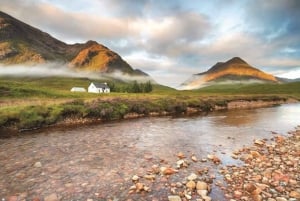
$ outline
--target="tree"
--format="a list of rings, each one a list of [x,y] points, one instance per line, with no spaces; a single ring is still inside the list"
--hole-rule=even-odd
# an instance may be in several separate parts
[[[131,88],[131,92],[134,93],[140,93],[141,92],[141,88],[137,82],[136,79],[133,83],[132,87]]]
[[[115,86],[114,82],[109,82],[111,83],[108,83],[109,88],[110,86],[110,91],[113,92],[117,92],[116,86]]]
[[[148,93],[152,91],[153,89],[152,85],[150,81],[149,81],[145,83],[143,90],[145,93]]]

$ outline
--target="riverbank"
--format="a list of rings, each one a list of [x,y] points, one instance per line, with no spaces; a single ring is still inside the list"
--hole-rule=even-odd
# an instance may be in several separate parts
[[[221,96],[199,97],[193,96],[165,97],[146,99],[139,98],[138,100],[113,97],[109,99],[95,99],[88,101],[78,99],[61,103],[46,105],[36,105],[9,107],[0,109],[0,132],[2,136],[25,131],[39,129],[47,127],[66,126],[77,126],[92,123],[98,123],[126,119],[144,117],[174,115],[185,115],[206,113],[216,110],[242,108],[252,108],[272,106],[286,103],[297,102],[297,100],[280,96],[257,96],[253,95],[249,96]]]
[[[285,104],[281,106],[254,109],[219,111],[213,112],[205,116],[199,116],[175,118],[170,117],[148,118],[89,126],[73,129],[46,129],[35,134],[0,139],[0,199],[37,200],[47,200],[51,198],[55,200],[142,200],[157,200],[168,201],[169,198],[186,200],[192,196],[192,200],[200,199],[225,201],[230,199],[226,198],[221,188],[230,190],[229,194],[235,191],[224,184],[223,177],[219,172],[226,165],[241,167],[244,162],[231,159],[232,153],[244,147],[251,147],[253,142],[260,143],[259,139],[268,139],[269,144],[271,138],[280,134],[286,137],[290,136],[286,133],[299,124],[298,118],[300,110],[299,104]],[[217,185],[223,185],[220,189]],[[290,145],[291,150],[295,149]]]
[[[220,171],[224,176],[226,183],[222,188],[227,199],[242,200],[251,200],[258,201],[262,200],[275,201],[295,201],[300,200],[300,171],[299,167],[300,163],[300,126],[298,130],[288,133],[291,135],[286,138],[280,135],[273,133],[275,135],[269,143],[265,140],[255,140],[253,146],[244,148],[233,153],[232,157],[243,161],[245,165],[239,166],[234,165],[223,167]]]

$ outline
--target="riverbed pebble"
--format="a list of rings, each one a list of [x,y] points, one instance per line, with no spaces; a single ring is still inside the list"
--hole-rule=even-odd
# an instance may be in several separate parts
[[[34,167],[39,168],[41,168],[42,167],[42,163],[40,162],[36,162],[34,165]]]
[[[300,171],[299,167],[300,161],[300,130],[293,131],[288,137],[278,136],[280,135],[274,137],[272,143],[266,143],[266,140],[254,140],[254,146],[246,147],[240,152],[241,154],[240,160],[242,160],[245,164],[241,166],[231,166],[229,165],[221,169],[220,173],[222,173],[227,184],[227,188],[223,189],[225,194],[229,197],[239,200],[241,199],[252,200],[284,201],[296,199],[300,200],[300,176],[299,178]],[[207,158],[213,158],[211,156]]]
[[[169,197],[168,195],[168,200],[171,201],[182,201],[181,197],[176,195],[170,195]]]
[[[195,173],[190,174],[187,178],[187,180],[192,181],[196,180],[198,177]]]

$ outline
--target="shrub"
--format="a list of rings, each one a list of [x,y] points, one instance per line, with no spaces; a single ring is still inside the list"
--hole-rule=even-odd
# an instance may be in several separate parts
[[[19,128],[29,129],[32,128],[39,127],[44,123],[45,119],[45,117],[47,117],[49,112],[46,107],[40,106],[27,106],[29,107],[25,107],[22,111],[21,109],[19,116],[20,120]]]

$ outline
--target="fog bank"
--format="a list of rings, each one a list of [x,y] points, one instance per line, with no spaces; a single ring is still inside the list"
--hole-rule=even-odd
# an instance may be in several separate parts
[[[151,77],[139,76],[134,76],[127,74],[122,73],[121,71],[117,71],[112,73],[89,72],[80,70],[72,69],[67,66],[63,64],[51,63],[43,64],[39,65],[39,64],[31,66],[19,65],[0,65],[0,76],[21,77],[76,77],[80,78],[103,79],[118,79],[124,81],[133,81],[135,80],[139,82],[145,82],[149,80],[154,83],[155,82]]]

